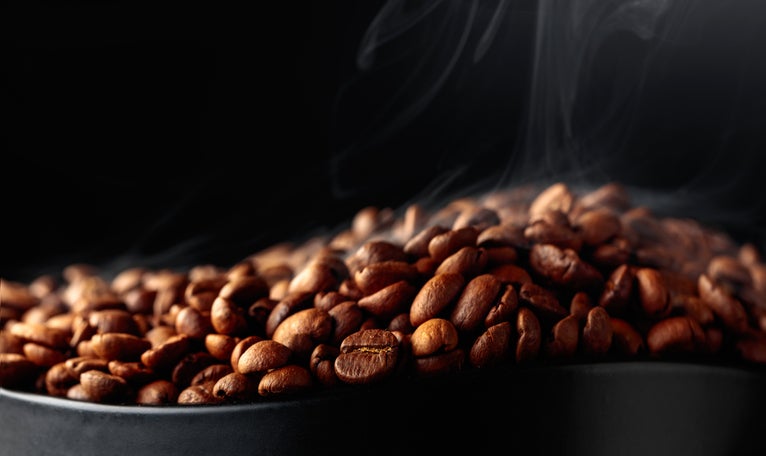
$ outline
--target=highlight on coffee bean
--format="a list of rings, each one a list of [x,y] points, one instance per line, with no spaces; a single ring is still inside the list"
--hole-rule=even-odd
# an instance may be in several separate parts
[[[515,369],[566,363],[660,360],[748,366],[766,365],[766,264],[758,247],[691,218],[658,215],[648,206],[635,203],[628,189],[615,181],[581,191],[561,181],[545,187],[518,187],[456,198],[435,208],[412,203],[399,212],[386,208],[364,207],[338,232],[273,245],[226,267],[202,264],[182,270],[132,267],[108,276],[91,264],[70,264],[57,276],[45,273],[27,284],[3,279],[0,296],[0,386],[13,390],[103,404],[169,405],[210,405],[260,402],[329,390],[481,371],[491,376],[493,369]]]

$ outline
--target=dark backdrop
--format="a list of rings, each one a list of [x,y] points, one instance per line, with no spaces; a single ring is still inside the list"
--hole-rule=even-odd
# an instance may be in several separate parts
[[[545,16],[538,14],[535,2],[399,2],[395,1],[263,2],[245,5],[111,1],[11,1],[5,8],[4,106],[6,113],[2,167],[2,244],[0,276],[23,281],[78,261],[124,268],[132,264],[170,267],[204,263],[227,265],[270,244],[341,226],[359,209],[370,204],[398,208],[410,201],[470,187],[478,182],[516,182],[572,176],[590,181],[617,180],[673,198],[674,205],[661,198],[659,206],[725,226],[742,239],[763,243],[765,198],[763,190],[766,111],[766,30],[758,1],[731,2],[729,8],[706,6],[708,2],[658,2],[672,7],[656,17],[649,11],[621,11],[615,1],[612,10],[588,10],[592,28],[568,39],[555,31],[566,30],[574,13],[557,2],[543,2]],[[554,32],[535,42],[535,24]],[[623,24],[614,17],[639,18]]]

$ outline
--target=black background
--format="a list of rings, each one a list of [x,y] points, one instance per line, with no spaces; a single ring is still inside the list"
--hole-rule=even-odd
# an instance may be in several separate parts
[[[358,209],[368,205],[399,208],[411,200],[468,187],[513,167],[524,150],[527,163],[537,155],[521,148],[533,76],[535,1],[509,2],[504,23],[481,61],[471,60],[497,3],[443,2],[421,21],[378,47],[374,60],[359,59],[366,33],[384,7],[397,2],[340,0],[325,2],[259,2],[253,5],[108,1],[10,1],[5,10],[4,107],[7,115],[0,187],[2,198],[0,276],[22,281],[78,261],[118,268],[131,265],[176,266],[205,263],[227,265],[273,243],[343,226]],[[766,137],[766,30],[762,5],[743,1],[710,14],[687,13],[684,29],[650,42],[623,35],[620,46],[602,45],[582,79],[574,115],[579,150],[600,150],[598,154],[579,153],[579,163],[600,162],[593,180],[616,180],[671,196],[677,203],[672,209],[730,229],[741,239],[764,243],[766,198],[763,191]],[[615,142],[615,131],[594,121],[621,84],[641,79],[642,92],[627,103],[619,117],[630,119],[631,130]],[[515,179],[556,178],[557,165]],[[423,8],[424,2],[403,2],[403,14]]]

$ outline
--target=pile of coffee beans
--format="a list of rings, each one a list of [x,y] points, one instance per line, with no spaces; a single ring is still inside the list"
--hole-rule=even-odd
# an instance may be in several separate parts
[[[766,365],[766,266],[755,244],[735,242],[729,235],[689,218],[658,216],[647,206],[635,204],[626,188],[616,182],[580,191],[559,181],[546,187],[521,187],[456,198],[433,209],[414,203],[397,211],[369,206],[360,210],[341,231],[268,247],[230,266],[198,265],[185,270],[130,268],[107,277],[92,265],[71,264],[57,277],[45,274],[28,283],[4,280],[0,289],[0,387],[76,400],[113,404],[162,405],[252,403],[334,388],[349,387],[507,367],[622,360],[690,360],[755,367]]]

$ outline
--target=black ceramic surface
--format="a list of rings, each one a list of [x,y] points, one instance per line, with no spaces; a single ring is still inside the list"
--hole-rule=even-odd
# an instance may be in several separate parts
[[[3,455],[135,455],[349,454],[454,454],[458,451],[470,454],[611,455],[758,455],[766,451],[766,373],[740,367],[684,363],[641,361],[552,366],[513,367],[505,370],[323,392],[303,397],[266,403],[212,406],[163,407],[100,405],[0,389],[0,447]]]

